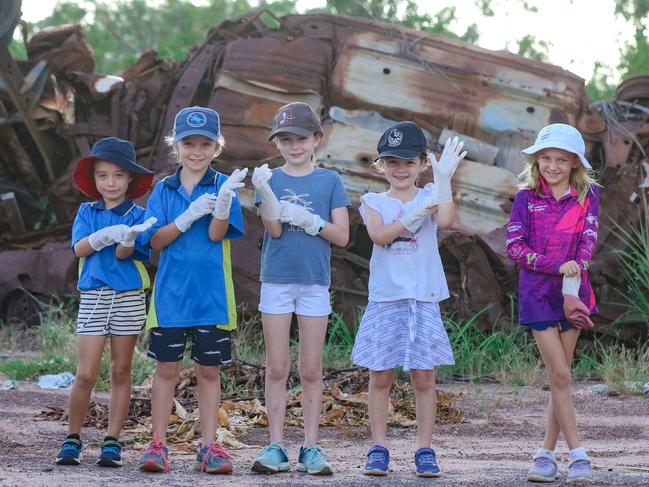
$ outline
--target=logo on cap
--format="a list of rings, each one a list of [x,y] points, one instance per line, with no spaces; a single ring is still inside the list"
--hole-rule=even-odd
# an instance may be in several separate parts
[[[391,147],[399,146],[401,143],[403,139],[403,134],[400,130],[396,129],[393,129],[388,135],[388,145]]]
[[[295,118],[293,112],[292,108],[288,108],[282,112],[281,113],[280,118],[278,124],[283,125],[288,122],[294,119]]]
[[[188,125],[195,128],[203,126],[207,123],[206,116],[202,112],[196,111],[190,113],[187,117],[186,121]]]

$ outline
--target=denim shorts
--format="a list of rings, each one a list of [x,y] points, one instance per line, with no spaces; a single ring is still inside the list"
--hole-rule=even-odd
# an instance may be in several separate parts
[[[543,331],[549,328],[554,327],[558,327],[560,333],[568,330],[577,328],[569,321],[565,319],[563,320],[555,320],[543,321],[532,323],[520,324],[520,326],[524,327],[526,332],[531,332],[534,330],[539,331]]]

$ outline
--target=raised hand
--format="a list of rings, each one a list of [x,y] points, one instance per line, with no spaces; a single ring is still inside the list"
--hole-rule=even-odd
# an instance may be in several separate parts
[[[174,220],[178,229],[183,233],[187,231],[194,222],[203,216],[210,214],[215,208],[217,199],[216,195],[209,193],[205,193],[191,203],[187,210],[186,210]]]
[[[247,173],[248,168],[234,170],[230,176],[220,187],[216,203],[212,213],[215,218],[222,220],[227,220],[229,216],[232,199],[235,195],[234,190],[244,186],[243,180]]]
[[[263,165],[254,169],[252,179],[253,186],[255,187],[261,199],[261,203],[260,212],[263,219],[270,220],[277,220],[281,218],[281,207],[279,202],[268,183],[272,176],[272,171],[268,168],[268,164],[263,164]]]
[[[152,225],[157,222],[157,217],[151,217],[147,219],[147,220],[140,224],[134,225],[128,228],[125,233],[119,244],[125,247],[132,247],[134,246],[137,235],[150,229]]]
[[[440,202],[452,201],[452,196],[451,179],[457,167],[461,161],[466,156],[467,152],[462,152],[463,144],[457,136],[446,143],[438,162],[433,153],[428,153],[428,158],[431,163],[434,176],[434,185]]]

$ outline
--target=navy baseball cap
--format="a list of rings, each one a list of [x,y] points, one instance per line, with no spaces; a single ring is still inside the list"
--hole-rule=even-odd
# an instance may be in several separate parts
[[[192,135],[200,135],[216,141],[218,140],[220,133],[220,122],[218,113],[212,109],[198,106],[181,109],[175,117],[172,135],[175,142]]]
[[[129,171],[133,178],[126,193],[132,198],[137,198],[145,194],[151,185],[154,176],[153,172],[137,164],[135,150],[131,142],[113,137],[99,139],[93,146],[90,155],[81,158],[76,164],[73,175],[73,179],[78,188],[87,196],[94,199],[100,199],[101,195],[96,188],[94,176],[94,162],[100,160],[111,162]]]
[[[381,137],[377,145],[377,152],[380,152],[374,159],[374,161],[386,157],[394,157],[402,159],[413,159],[426,152],[427,145],[425,136],[422,130],[416,123],[409,121],[404,121],[396,124],[387,129]]]

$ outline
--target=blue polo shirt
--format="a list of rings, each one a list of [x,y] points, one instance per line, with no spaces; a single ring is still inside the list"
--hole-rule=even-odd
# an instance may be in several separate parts
[[[208,230],[212,215],[206,215],[194,222],[189,229],[170,244],[162,249],[153,289],[151,304],[147,320],[147,329],[158,327],[171,328],[214,325],[226,330],[236,329],[236,311],[230,251],[230,239],[242,237],[244,233],[240,201],[237,195],[232,202],[229,219],[229,227],[223,240],[216,243],[209,239]],[[173,222],[191,203],[206,193],[218,194],[219,187],[227,180],[227,176],[209,168],[203,177],[195,186],[190,197],[180,182],[181,165],[175,172],[158,183],[148,201],[145,218],[156,217],[158,222],[146,233],[147,242],[161,227]]]
[[[125,259],[118,259],[115,255],[116,245],[111,245],[80,259],[79,266],[79,277],[77,286],[79,290],[89,290],[107,286],[116,291],[126,291],[140,289],[147,289],[150,285],[148,274],[142,263],[150,259],[150,247],[145,242],[140,234],[136,240],[134,251],[132,255]],[[80,207],[74,221],[72,229],[72,248],[81,239],[105,227],[121,224],[132,226],[143,222],[145,210],[128,199],[114,208],[106,209],[103,199],[90,203],[83,203]]]

